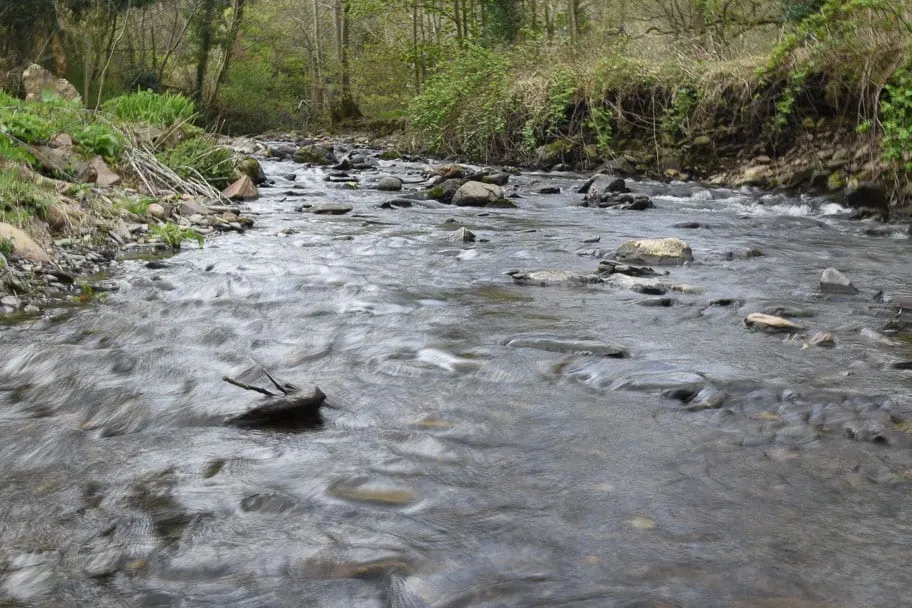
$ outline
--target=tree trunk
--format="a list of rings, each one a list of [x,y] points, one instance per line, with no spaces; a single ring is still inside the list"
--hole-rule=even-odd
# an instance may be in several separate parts
[[[203,95],[209,56],[212,44],[212,38],[213,20],[215,9],[215,0],[203,0],[204,4],[204,8],[200,30],[200,51],[198,59],[196,75],[196,82],[194,94],[194,98],[198,103],[202,103],[204,98]]]
[[[218,70],[214,85],[209,97],[209,101],[216,101],[219,89],[227,76],[234,51],[240,32],[246,0],[232,0],[232,14],[227,37],[224,46],[222,60]]]
[[[337,57],[340,73],[340,91],[333,108],[333,123],[339,123],[362,117],[362,113],[354,101],[351,86],[351,74],[349,60],[349,40],[350,26],[349,19],[350,5],[349,0],[335,0],[334,13],[336,24],[337,50]]]

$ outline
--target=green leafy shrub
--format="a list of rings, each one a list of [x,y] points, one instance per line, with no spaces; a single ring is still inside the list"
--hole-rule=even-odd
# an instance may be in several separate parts
[[[508,63],[504,55],[482,47],[470,46],[463,53],[447,63],[425,83],[423,91],[411,101],[409,112],[413,126],[424,138],[430,148],[438,152],[463,152],[478,157],[488,157],[504,145],[503,136],[507,127],[507,117],[514,102],[508,91]]]
[[[789,72],[785,86],[779,99],[775,105],[775,112],[770,122],[770,128],[773,134],[781,133],[789,123],[794,113],[797,102],[800,95],[804,89],[808,73],[807,69],[796,69]]]
[[[101,123],[96,123],[84,127],[73,133],[73,138],[74,142],[93,154],[97,154],[112,160],[118,158],[124,146],[123,138],[108,125]]]
[[[232,180],[234,164],[232,151],[219,145],[210,137],[196,137],[182,142],[169,150],[159,153],[158,158],[181,177],[187,179],[203,179],[218,187],[226,186]]]
[[[164,223],[166,224],[153,225],[150,229],[151,233],[159,238],[172,249],[177,250],[181,248],[182,243],[186,240],[195,240],[201,249],[204,244],[204,236],[190,228],[185,228],[171,222]]]
[[[697,90],[688,86],[676,88],[670,104],[664,110],[661,120],[661,131],[673,140],[677,140],[690,135],[690,126],[691,120],[699,104],[699,95]]]
[[[577,85],[573,74],[566,70],[560,68],[550,76],[547,86],[547,93],[543,102],[532,110],[531,116],[525,122],[522,133],[524,147],[528,150],[533,150],[543,143],[550,141],[556,137],[561,126],[567,122],[567,111],[577,93]]]
[[[168,94],[157,94],[150,91],[139,91],[111,99],[103,104],[102,110],[115,116],[119,119],[130,122],[144,122],[163,128],[169,127],[177,123],[187,121],[193,118],[196,112],[195,104],[189,99],[180,95]]]
[[[884,159],[907,173],[912,173],[912,114],[912,67],[908,58],[906,63],[896,70],[891,79],[885,88],[885,95],[880,104],[880,112],[883,131],[882,141]]]
[[[0,108],[0,131],[18,140],[31,144],[44,143],[50,139],[59,132],[54,125],[49,121],[20,107]]]
[[[593,104],[590,100],[590,114],[585,126],[594,132],[595,146],[596,153],[600,155],[608,154],[612,151],[613,137],[613,129],[612,122],[614,118],[614,114],[610,108],[606,108]]]
[[[0,133],[0,160],[4,160],[26,164],[31,166],[35,166],[37,162],[33,155],[25,148],[5,133]]]
[[[157,200],[149,196],[138,195],[132,195],[124,198],[118,201],[119,206],[138,216],[146,216],[149,206]]]

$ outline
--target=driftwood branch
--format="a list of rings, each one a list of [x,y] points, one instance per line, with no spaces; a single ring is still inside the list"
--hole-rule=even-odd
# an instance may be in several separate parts
[[[276,388],[284,394],[287,395],[289,394],[289,389],[293,391],[297,389],[293,385],[285,384],[280,384],[266,369],[262,369],[263,372]]]
[[[223,381],[243,389],[260,393],[268,397],[275,397],[276,395],[270,391],[264,388],[250,385],[229,377],[223,376]]]

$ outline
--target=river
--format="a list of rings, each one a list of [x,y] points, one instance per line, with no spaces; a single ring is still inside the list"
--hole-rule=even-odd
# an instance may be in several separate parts
[[[269,160],[263,167],[276,183],[246,208],[258,224],[245,234],[227,234],[148,269],[143,260],[125,261],[115,279],[122,288],[102,302],[0,330],[0,606],[281,607],[289,606],[368,607],[558,606],[799,608],[912,606],[912,505],[912,414],[911,349],[901,336],[873,333],[901,321],[875,293],[902,297],[909,289],[909,239],[901,228],[878,238],[865,233],[873,224],[846,221],[843,208],[818,200],[679,184],[632,183],[633,189],[651,195],[657,208],[641,212],[580,208],[582,175],[528,173],[511,179],[519,209],[424,208],[379,209],[389,194],[324,182],[322,170]],[[508,270],[558,269],[591,274],[603,256],[629,238],[673,236],[688,241],[697,259],[662,279],[699,288],[655,297],[607,285],[527,286],[514,284]],[[322,427],[296,432],[239,429],[222,424],[223,417],[243,411],[257,397],[221,381],[227,375],[262,385],[262,367],[288,382],[317,385],[328,395]],[[625,360],[512,346],[511,339],[544,338],[601,340],[628,349]],[[791,313],[808,333],[793,337],[749,331],[743,320],[751,312]],[[697,384],[725,391],[723,407],[692,412],[662,391]],[[857,296],[820,295],[819,274],[833,265],[855,280]],[[395,161],[359,176],[366,184],[382,173],[418,182],[421,165]],[[298,211],[302,203],[352,204],[349,215],[327,216]],[[834,334],[835,349],[806,344],[816,330]],[[446,237],[464,225],[480,239],[464,246]],[[543,186],[559,186],[560,195],[535,194]]]

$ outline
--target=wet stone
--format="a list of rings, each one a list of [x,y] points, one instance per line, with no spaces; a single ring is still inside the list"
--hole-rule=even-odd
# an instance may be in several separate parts
[[[666,391],[689,391],[696,395],[706,384],[706,378],[701,374],[693,372],[673,371],[671,372],[651,372],[630,374],[616,380],[609,386],[609,390],[619,391],[618,390],[662,393]]]
[[[243,512],[254,512],[278,514],[288,512],[296,509],[298,503],[294,498],[272,493],[258,493],[246,497],[241,500],[240,507]]]
[[[377,189],[381,191],[397,191],[401,190],[403,185],[402,180],[396,177],[383,177],[378,181],[377,185]]]
[[[660,239],[644,239],[628,241],[620,246],[616,253],[617,258],[622,261],[637,262],[646,264],[669,265],[679,265],[693,260],[693,254],[689,244],[677,238],[662,238]]]
[[[507,346],[515,348],[527,348],[559,353],[567,353],[618,358],[624,358],[628,357],[628,351],[623,347],[595,340],[566,338],[555,336],[520,336],[509,339],[506,343]]]
[[[802,330],[802,327],[781,317],[759,313],[751,313],[745,319],[745,325],[752,329],[759,329],[773,333],[780,332],[794,332]]]
[[[848,438],[856,441],[867,442],[885,445],[889,443],[884,427],[880,424],[876,422],[857,420],[846,423],[843,429],[844,435]]]
[[[825,332],[817,332],[809,339],[808,344],[814,346],[824,347],[828,348],[835,347],[836,342],[832,334]]]
[[[601,283],[603,279],[596,275],[584,275],[570,271],[562,270],[541,270],[528,272],[516,271],[512,271],[508,273],[516,283],[524,285],[546,286]]]
[[[849,279],[842,273],[834,268],[826,268],[821,275],[819,286],[821,292],[829,294],[856,294],[857,290]]]
[[[334,483],[327,489],[328,494],[345,500],[390,506],[405,506],[411,504],[417,500],[417,496],[413,490],[395,484],[385,480],[375,479],[363,476],[341,480]]]
[[[663,308],[669,308],[675,306],[678,302],[675,298],[667,297],[662,298],[657,298],[639,301],[640,302],[636,302],[637,306]]]
[[[344,215],[351,212],[354,208],[350,205],[340,204],[324,204],[320,205],[315,205],[310,209],[313,214],[322,215]]]
[[[448,238],[451,242],[464,243],[470,243],[475,242],[476,238],[475,234],[465,227],[461,227],[450,234]]]

